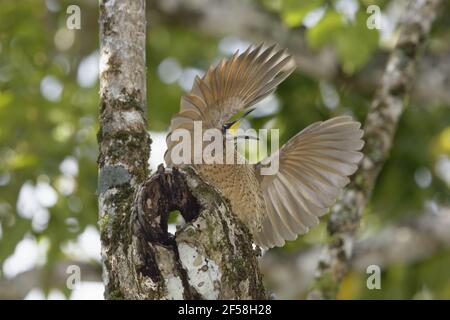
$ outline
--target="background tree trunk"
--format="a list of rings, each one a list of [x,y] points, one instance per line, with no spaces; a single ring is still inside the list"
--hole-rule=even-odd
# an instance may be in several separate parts
[[[181,170],[165,171],[162,165],[155,174],[148,178],[148,160],[150,152],[150,140],[146,130],[146,104],[145,45],[146,37],[145,0],[114,1],[101,1],[100,8],[100,129],[98,137],[100,147],[98,192],[103,266],[106,299],[262,299],[266,297],[257,261],[258,252],[253,250],[250,233],[233,215],[228,204],[214,188],[203,182],[192,168],[186,167]],[[172,210],[179,210],[187,223],[174,237],[167,232],[167,219]]]
[[[317,281],[309,296],[313,299],[321,298],[330,299],[335,298],[341,281],[348,270],[353,251],[355,233],[359,225],[360,219],[364,209],[369,200],[377,178],[384,164],[388,158],[392,146],[397,125],[408,100],[409,90],[413,83],[418,58],[425,46],[426,40],[436,16],[441,0],[410,1],[401,22],[399,39],[388,61],[382,78],[364,125],[364,135],[365,145],[363,151],[364,157],[358,170],[353,176],[351,184],[345,189],[341,198],[331,210],[331,214],[328,224],[328,231],[332,239],[324,251],[318,266],[318,272]]]

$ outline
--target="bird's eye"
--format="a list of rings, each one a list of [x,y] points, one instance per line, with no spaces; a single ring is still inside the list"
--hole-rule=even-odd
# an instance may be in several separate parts
[[[225,131],[229,129],[230,129],[230,127],[236,122],[227,122],[229,123],[225,123],[222,127],[222,130]]]

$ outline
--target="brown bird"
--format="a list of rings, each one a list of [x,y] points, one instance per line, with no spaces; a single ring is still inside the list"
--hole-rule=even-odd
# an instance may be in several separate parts
[[[217,188],[230,203],[233,211],[251,230],[256,244],[263,248],[283,246],[286,240],[293,240],[319,223],[319,217],[325,214],[339,196],[341,191],[349,182],[349,176],[355,172],[362,155],[359,151],[365,143],[361,140],[363,132],[360,128],[360,123],[354,121],[348,116],[340,116],[325,121],[311,124],[292,138],[281,148],[257,164],[249,164],[237,151],[234,157],[235,164],[193,164],[203,179]],[[181,99],[180,112],[173,116],[167,141],[168,147],[165,157],[168,166],[173,165],[171,154],[177,143],[171,137],[176,129],[185,129],[193,134],[195,121],[201,121],[202,130],[215,128],[223,133],[238,122],[230,120],[234,115],[254,105],[275,91],[276,87],[292,73],[295,68],[292,57],[284,51],[277,51],[274,46],[265,49],[261,45],[254,49],[249,48],[243,53],[236,52],[231,58],[222,60],[218,65],[209,69],[203,78],[196,77],[191,92]],[[261,168],[272,161],[279,161],[279,171],[273,175],[261,175]],[[204,149],[205,143],[199,142]],[[194,160],[192,155],[188,161]]]

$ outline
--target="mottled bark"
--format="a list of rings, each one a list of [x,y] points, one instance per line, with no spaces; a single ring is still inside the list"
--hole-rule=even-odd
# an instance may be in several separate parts
[[[252,248],[251,236],[246,228],[233,215],[228,204],[215,189],[201,180],[193,169],[187,168],[166,172],[162,166],[152,177],[148,176],[148,162],[150,151],[150,139],[146,130],[147,122],[145,110],[146,84],[145,65],[146,25],[144,0],[105,0],[100,3],[100,128],[98,139],[100,148],[98,189],[103,269],[103,279],[106,288],[104,297],[113,299],[264,299],[265,294],[257,262],[257,253]],[[167,232],[167,219],[172,210],[179,210],[188,223],[173,236]]]
[[[176,169],[165,171],[161,164],[158,170],[142,187],[137,196],[131,223],[133,230],[132,243],[134,250],[132,257],[140,287],[140,298],[163,299],[264,299],[265,295],[257,260],[258,253],[252,249],[251,235],[244,225],[232,214],[228,202],[224,201],[221,195],[204,182],[191,167],[186,167],[180,171]],[[186,223],[174,236],[167,232],[167,221],[170,211],[179,210]]]
[[[366,143],[363,150],[364,156],[360,167],[353,177],[351,184],[344,192],[343,196],[331,210],[331,214],[328,224],[328,230],[332,238],[319,263],[317,281],[309,297],[330,299],[335,298],[341,281],[348,269],[353,250],[354,235],[358,227],[362,213],[369,199],[379,173],[390,153],[397,125],[408,99],[409,90],[412,85],[418,58],[421,53],[440,4],[442,0],[426,0],[422,1],[411,1],[400,24],[400,34],[399,39],[389,59],[378,89],[366,119],[364,127],[365,134],[364,139]]]
[[[146,127],[146,119],[145,115],[146,105],[145,44],[146,35],[145,0],[129,1],[104,0],[100,4],[100,116],[100,129],[98,136],[100,152],[98,160],[99,171],[98,184],[99,210],[99,223],[101,234],[103,267],[106,298],[116,298],[124,296],[122,281],[131,275],[126,274],[128,262],[127,254],[130,243],[130,233],[127,227],[130,216],[134,193],[137,188],[147,177],[148,160],[150,152],[150,142]]]

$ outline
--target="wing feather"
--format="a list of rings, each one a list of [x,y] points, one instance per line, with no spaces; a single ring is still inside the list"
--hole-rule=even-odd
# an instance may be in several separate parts
[[[355,172],[363,156],[360,151],[364,144],[362,139],[363,132],[360,128],[360,123],[353,121],[348,115],[331,119],[327,121],[314,123],[303,130],[289,141],[279,150],[256,166],[259,168],[273,161],[279,161],[279,171],[274,175],[259,176],[267,210],[267,214],[262,224],[262,230],[255,235],[255,241],[261,246],[267,248],[284,245],[285,240],[293,240],[300,234],[306,233],[309,229],[319,223],[319,217],[326,213],[335,202],[343,189],[350,181],[348,177]]]
[[[196,76],[191,92],[181,99],[180,112],[174,115],[169,130],[168,140],[168,149],[165,155],[165,159],[168,166],[172,163],[170,158],[171,150],[174,144],[169,142],[172,132],[182,126],[186,127],[186,121],[202,121],[204,129],[214,128],[222,129],[223,125],[229,121],[232,116],[241,111],[252,106],[272,93],[281,82],[292,73],[295,67],[291,56],[287,55],[286,50],[276,50],[274,45],[266,48],[261,44],[253,50],[250,46],[242,55],[237,52],[228,59],[223,59],[215,66],[211,66],[203,77]]]

